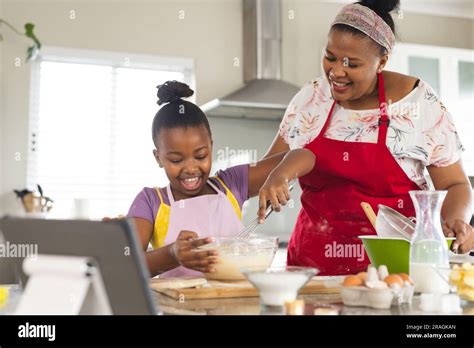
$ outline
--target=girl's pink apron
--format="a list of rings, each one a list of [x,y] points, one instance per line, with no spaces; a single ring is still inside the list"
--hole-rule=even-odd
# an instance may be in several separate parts
[[[215,236],[231,236],[235,235],[244,227],[242,222],[238,217],[229,200],[224,193],[209,180],[208,185],[218,193],[199,196],[178,201],[175,201],[169,185],[168,184],[167,191],[170,203],[170,218],[168,230],[165,241],[165,245],[175,242],[180,231],[186,230],[196,232],[200,238]],[[204,275],[200,272],[196,271],[181,266],[170,271],[160,274],[160,277],[198,277]]]

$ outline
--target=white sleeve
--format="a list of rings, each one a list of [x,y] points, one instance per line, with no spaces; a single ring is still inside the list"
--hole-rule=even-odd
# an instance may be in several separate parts
[[[305,93],[304,91],[305,87],[303,87],[292,99],[288,105],[285,112],[282,120],[280,124],[278,133],[280,137],[284,140],[286,144],[289,144],[289,137],[290,129],[295,125],[295,121],[297,110],[300,108],[301,102]]]
[[[283,118],[280,124],[279,133],[280,137],[289,145],[290,149],[300,148],[304,146],[308,137],[311,137],[316,123],[318,111],[321,109],[321,96],[324,94],[322,84],[322,78],[310,82],[301,88],[301,89],[293,98],[290,102],[286,110]],[[311,124],[310,128],[306,127]]]
[[[432,88],[426,84],[424,102],[430,105],[425,109],[432,115],[427,115],[429,120],[431,120],[429,127],[425,131],[425,139],[427,139],[428,158],[426,166],[432,165],[438,167],[443,167],[448,166],[460,160],[464,149],[461,142],[455,126],[454,121],[452,116],[443,104],[438,98]]]

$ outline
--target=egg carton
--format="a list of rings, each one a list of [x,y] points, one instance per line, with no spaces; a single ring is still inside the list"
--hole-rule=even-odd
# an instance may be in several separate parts
[[[341,294],[344,305],[351,306],[361,306],[379,309],[387,309],[393,306],[398,306],[404,303],[411,303],[414,295],[414,286],[406,286],[402,288],[396,287],[381,289],[362,286],[347,287],[343,286],[341,289]]]

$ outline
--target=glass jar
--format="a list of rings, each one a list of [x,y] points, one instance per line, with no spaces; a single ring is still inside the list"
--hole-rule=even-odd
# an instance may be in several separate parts
[[[409,193],[413,201],[416,212],[416,227],[411,241],[410,256],[410,277],[413,279],[416,292],[429,293],[449,293],[450,287],[437,270],[440,267],[444,267],[449,266],[448,250],[447,243],[442,230],[441,221],[441,206],[448,191],[410,191]]]

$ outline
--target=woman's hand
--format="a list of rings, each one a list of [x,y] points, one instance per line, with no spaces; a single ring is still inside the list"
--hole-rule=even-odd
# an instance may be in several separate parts
[[[274,211],[279,212],[281,209],[281,205],[285,205],[290,198],[288,180],[291,179],[295,179],[305,175],[312,171],[315,165],[316,157],[309,149],[296,149],[288,152],[278,166],[272,171],[259,191],[259,208],[258,212],[259,222],[263,224],[265,217],[265,213],[269,201],[272,206]]]
[[[281,205],[285,206],[290,199],[290,194],[289,189],[288,180],[285,176],[281,176],[273,172],[267,179],[263,185],[259,192],[259,208],[258,212],[259,222],[263,223],[265,219],[265,215],[268,203],[272,206],[274,211],[279,212],[281,209]]]
[[[472,226],[465,222],[461,220],[457,219],[450,219],[443,222],[442,226],[444,235],[448,237],[456,237],[456,239],[453,243],[452,249],[457,252],[462,254],[468,252],[474,248],[474,234]]]
[[[474,242],[473,229],[466,221],[470,221],[472,214],[472,188],[469,180],[463,168],[461,161],[459,161],[446,167],[442,167],[428,166],[427,168],[436,190],[448,190],[447,194],[442,206],[441,215],[444,220],[443,227],[443,231],[446,236],[457,237],[452,249],[461,253],[465,253],[474,248]]]
[[[212,267],[213,264],[217,263],[217,250],[210,250],[196,251],[196,249],[201,246],[212,242],[212,238],[204,238],[198,239],[198,234],[191,231],[181,231],[178,236],[176,242],[171,247],[171,253],[179,265],[201,272],[207,273],[215,271]]]

